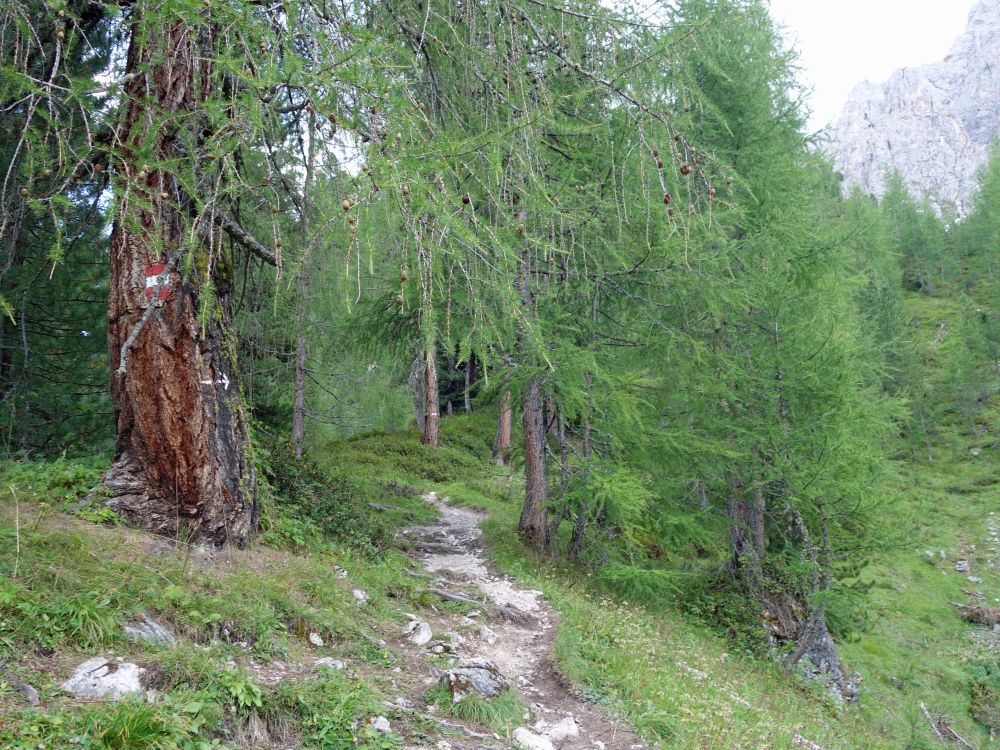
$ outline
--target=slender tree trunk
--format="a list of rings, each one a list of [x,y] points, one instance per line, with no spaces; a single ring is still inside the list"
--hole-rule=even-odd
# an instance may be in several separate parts
[[[419,432],[423,435],[425,429],[426,415],[426,406],[424,394],[424,358],[422,350],[418,348],[411,369],[409,382],[413,390],[413,399],[416,425]]]
[[[523,509],[519,524],[519,531],[526,542],[539,548],[543,548],[545,541],[545,506],[547,499],[546,457],[545,453],[546,445],[545,419],[540,381],[535,377],[528,384],[522,396],[522,409],[525,455],[525,496]]]
[[[498,424],[493,444],[492,454],[495,460],[504,465],[510,465],[510,450],[512,439],[512,429],[513,419],[511,403],[511,394],[509,390],[505,390],[501,397],[499,412]]]
[[[567,434],[565,420],[561,412],[558,415],[558,439],[560,454],[560,492],[563,499],[558,510],[548,522],[546,537],[546,548],[549,549],[556,540],[559,528],[568,511],[565,497],[568,492],[571,473],[570,460],[570,449]]]
[[[593,373],[588,370],[585,375],[587,394],[587,409],[583,423],[582,445],[584,465],[584,471],[589,473],[592,445],[592,434],[591,415],[593,411],[592,393],[593,389]],[[584,494],[576,511],[570,545],[570,554],[572,558],[578,559],[583,550],[589,507],[588,500]],[[595,286],[591,310],[591,330],[589,336],[589,343],[592,348],[596,338],[596,329],[598,317],[600,296],[600,282],[596,282]]]
[[[808,614],[801,627],[796,643],[796,648],[789,656],[786,663],[790,669],[806,658],[816,670],[833,678],[836,695],[843,695],[848,686],[845,681],[842,667],[825,618],[825,605],[822,599],[814,601],[808,601]],[[812,583],[813,593],[831,589],[832,561],[829,540],[828,521],[825,506],[821,501],[818,505],[821,527],[822,548],[818,554],[802,515],[795,511],[789,511],[801,538],[804,553],[813,568]]]
[[[760,477],[754,489],[754,496],[749,508],[748,517],[750,540],[755,558],[763,564],[766,546],[766,540],[764,524],[766,505],[764,482]]]
[[[589,505],[585,496],[581,498],[580,505],[577,509],[570,541],[570,556],[576,560],[583,551]],[[583,447],[583,457],[586,471],[589,471],[589,465],[591,454],[591,423],[589,414],[584,418],[582,439]],[[592,373],[586,373],[588,388],[592,385]]]
[[[305,390],[307,347],[307,336],[303,329],[297,337],[293,401],[292,440],[296,458],[301,459],[302,455],[305,430]]]
[[[316,138],[315,113],[309,113],[309,136],[304,145],[306,170],[303,186],[303,198],[299,207],[301,216],[300,229],[305,249],[299,273],[296,292],[296,317],[295,324],[297,331],[293,399],[292,440],[297,460],[302,458],[305,429],[305,399],[306,369],[308,349],[307,322],[307,304],[309,292],[309,262],[311,258],[310,223],[309,201],[313,182]]]
[[[706,511],[709,507],[709,501],[707,491],[704,482],[698,482],[695,488],[698,496],[699,508]]]
[[[439,446],[440,409],[435,347],[431,346],[425,350],[424,379],[425,417],[424,423],[423,443],[435,447]]]
[[[466,414],[472,414],[471,397],[471,388],[475,375],[475,355],[470,353],[469,359],[466,365],[465,370],[464,408]]]
[[[231,305],[231,259],[222,245],[193,247],[186,220],[194,208],[171,173],[155,170],[142,172],[140,161],[170,162],[198,132],[183,133],[179,130],[201,106],[200,98],[212,85],[208,56],[199,54],[197,31],[181,21],[170,22],[147,36],[135,21],[126,64],[124,111],[117,139],[122,156],[122,180],[110,246],[109,335],[112,401],[115,409],[117,433],[114,462],[103,479],[110,506],[126,514],[135,524],[158,533],[181,534],[195,542],[243,544],[256,524],[256,479],[250,448],[246,411],[239,383]],[[198,321],[199,301],[208,280],[216,289],[208,320]],[[177,270],[183,252],[196,254],[190,275],[184,278]],[[168,264],[156,273],[156,263]],[[151,304],[157,309],[144,316]]]

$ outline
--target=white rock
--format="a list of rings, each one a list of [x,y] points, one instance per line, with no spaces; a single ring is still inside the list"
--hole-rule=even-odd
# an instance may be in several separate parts
[[[425,645],[433,639],[433,634],[429,624],[421,620],[411,620],[403,630],[403,634],[408,636],[408,640],[416,645]]]
[[[965,32],[955,41],[950,53],[940,63],[899,69],[884,83],[863,82],[854,89],[831,132],[828,150],[834,157],[835,169],[843,174],[845,191],[859,185],[863,191],[881,196],[886,190],[885,177],[888,170],[898,170],[910,192],[919,197],[926,193],[936,207],[954,203],[960,216],[969,213],[977,172],[988,156],[991,140],[997,134],[1000,121],[1000,64],[1000,4],[993,0],[980,0],[971,11]]]
[[[573,739],[579,737],[579,730],[577,724],[572,716],[567,716],[547,729],[544,734],[552,743],[558,746],[568,739]]]
[[[389,734],[392,730],[389,722],[387,718],[382,716],[372,718],[370,725],[372,729],[383,734]]]
[[[970,572],[970,564],[968,560],[959,560],[955,565],[955,570],[958,572]]]
[[[519,727],[513,731],[513,738],[516,744],[523,750],[556,750],[551,741],[545,737],[536,734],[524,727]]]
[[[331,657],[324,657],[317,660],[314,665],[314,669],[325,668],[336,670],[343,670],[345,667],[345,663]]]
[[[352,593],[357,602],[361,607],[369,603],[370,599],[366,592],[360,589],[353,589]]]
[[[494,631],[485,625],[480,625],[479,632],[480,637],[492,646],[497,641],[498,637],[495,631]]]
[[[324,642],[318,634],[314,632],[310,632],[308,636],[308,640],[313,646],[320,647],[324,646]]]
[[[142,692],[140,677],[142,670],[135,664],[110,660],[104,657],[95,657],[84,662],[77,667],[72,676],[62,683],[62,688],[81,698],[105,698],[111,700],[117,700]]]

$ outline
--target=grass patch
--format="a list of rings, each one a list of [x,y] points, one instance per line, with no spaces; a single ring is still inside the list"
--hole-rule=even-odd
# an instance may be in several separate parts
[[[459,702],[455,702],[449,689],[439,683],[426,691],[425,698],[427,705],[434,706],[440,711],[457,719],[481,726],[504,736],[523,724],[523,715],[527,707],[514,690],[509,690],[500,696],[488,700],[473,694],[468,695]]]
[[[199,750],[242,747],[265,736],[305,748],[389,750],[401,744],[401,737],[383,735],[370,728],[369,720],[381,710],[379,687],[388,684],[399,657],[380,639],[394,637],[404,611],[421,611],[416,591],[428,585],[411,561],[392,549],[377,550],[350,537],[321,534],[317,548],[296,553],[258,545],[246,550],[226,549],[209,558],[144,532],[94,523],[60,512],[64,502],[82,496],[99,476],[99,468],[74,468],[68,461],[47,478],[43,464],[3,466],[8,484],[0,495],[0,655],[10,671],[39,690],[42,708],[26,708],[19,693],[0,676],[0,748],[64,748]],[[145,668],[144,687],[157,691],[156,702],[127,701],[110,707],[67,700],[58,687],[76,664],[108,648]],[[122,625],[141,611],[148,611],[178,634],[178,648],[167,649],[126,641]],[[313,677],[307,668],[271,689],[259,677],[275,662],[309,665],[309,658],[328,655],[347,661],[350,674],[329,672]],[[352,591],[355,587],[367,592],[371,603],[359,608]],[[323,638],[322,648],[309,643],[311,632]],[[335,565],[346,572],[346,579],[334,575]]]

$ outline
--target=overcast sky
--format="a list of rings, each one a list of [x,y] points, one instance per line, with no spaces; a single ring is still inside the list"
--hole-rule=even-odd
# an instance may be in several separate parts
[[[800,54],[801,78],[806,85],[812,88],[810,129],[816,130],[834,120],[854,85],[864,80],[883,82],[899,67],[920,65],[940,60],[948,53],[955,38],[963,31],[974,0],[770,0],[774,19],[786,27],[786,33]]]

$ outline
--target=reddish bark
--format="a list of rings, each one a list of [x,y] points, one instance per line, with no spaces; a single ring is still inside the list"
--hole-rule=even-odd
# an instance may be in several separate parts
[[[244,543],[256,524],[256,478],[250,452],[246,410],[238,381],[230,299],[232,281],[225,269],[233,267],[222,245],[190,247],[190,200],[170,173],[141,166],[138,155],[152,128],[156,132],[150,160],[172,161],[183,151],[181,127],[194,131],[200,121],[195,115],[212,83],[209,56],[199,53],[200,34],[179,20],[144,34],[137,15],[128,52],[124,111],[118,134],[122,168],[110,250],[109,345],[112,370],[111,391],[117,426],[115,458],[102,483],[110,495],[108,503],[142,528],[200,543]],[[153,263],[170,262],[166,300],[159,302],[147,299],[146,268]],[[215,286],[214,304],[203,326],[198,321],[199,301],[209,278]],[[184,253],[195,254],[191,272],[184,279],[177,270]],[[158,307],[148,318],[143,316],[150,303]]]
[[[543,402],[539,380],[535,377],[527,386],[522,397],[522,408],[525,456],[525,495],[524,504],[519,524],[519,530],[526,543],[540,548],[544,547],[546,535],[546,513],[547,491],[546,462],[546,435]]]
[[[494,459],[505,465],[510,465],[510,450],[512,439],[512,418],[511,395],[509,390],[503,392],[500,402],[498,424],[494,440],[492,452]]]

